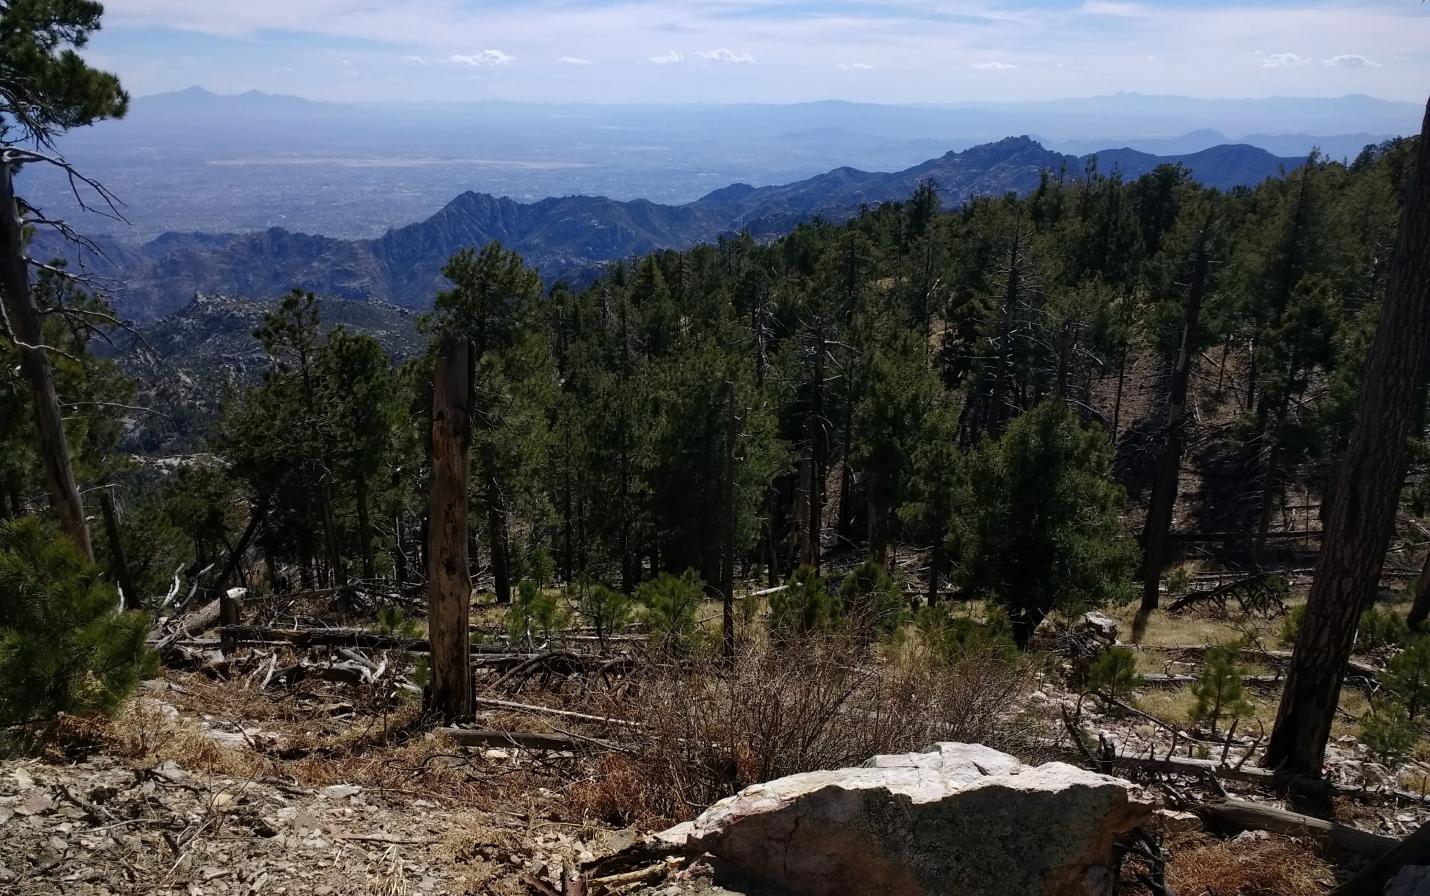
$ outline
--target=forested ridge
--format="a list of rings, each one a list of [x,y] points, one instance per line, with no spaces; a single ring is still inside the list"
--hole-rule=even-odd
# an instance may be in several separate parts
[[[694,570],[718,589],[723,556],[748,575],[781,581],[801,563],[917,551],[929,596],[970,587],[958,531],[970,509],[969,457],[1041,402],[1067,408],[1065,426],[1099,434],[1089,450],[1127,492],[1109,499],[1133,534],[1152,495],[1191,292],[1200,288],[1174,530],[1211,536],[1224,561],[1249,570],[1272,561],[1279,536],[1313,528],[1329,465],[1344,441],[1387,268],[1413,140],[1369,148],[1349,166],[1316,160],[1287,177],[1226,194],[1200,187],[1173,165],[1136,179],[1047,174],[1035,192],[943,209],[932,187],[838,225],[814,222],[767,244],[743,236],[613,266],[590,288],[546,287],[518,257],[494,244],[459,253],[421,326],[433,341],[454,333],[473,340],[476,406],[473,461],[474,572],[504,599],[521,579],[601,580],[628,593],[655,572]],[[323,333],[315,299],[296,293],[270,312],[255,335],[269,362],[260,384],[231,388],[210,431],[199,433],[204,458],[162,475],[111,450],[126,425],[140,434],[175,424],[128,406],[128,387],[107,363],[84,356],[91,337],[81,326],[66,335],[76,363],[62,374],[93,484],[111,476],[131,513],[154,524],[132,530],[136,557],[168,554],[204,568],[260,513],[255,539],[272,575],[324,586],[379,576],[420,583],[432,358],[394,365],[372,336],[348,329]],[[7,512],[43,503],[25,413],[5,417]],[[173,563],[142,563],[145,593],[163,592]],[[206,522],[198,527],[183,508],[198,502]]]

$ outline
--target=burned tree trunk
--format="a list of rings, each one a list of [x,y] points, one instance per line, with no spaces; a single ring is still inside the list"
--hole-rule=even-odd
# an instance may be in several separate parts
[[[40,314],[31,291],[23,241],[23,227],[13,187],[9,163],[0,155],[0,289],[4,294],[3,305],[9,332],[20,358],[20,371],[28,385],[35,410],[40,452],[45,462],[52,502],[64,532],[88,560],[94,558],[82,501],[75,478],[50,364],[43,346]]]
[[[1376,596],[1398,502],[1403,456],[1430,340],[1430,107],[1429,103],[1406,196],[1386,294],[1368,364],[1359,407],[1326,516],[1322,548],[1274,728],[1263,762],[1294,775],[1319,776],[1359,618]]]
[[[1196,355],[1200,312],[1205,290],[1208,268],[1205,230],[1196,245],[1194,268],[1184,319],[1182,338],[1170,385],[1166,439],[1157,461],[1156,477],[1151,490],[1150,502],[1143,533],[1142,596],[1140,612],[1149,613],[1158,607],[1161,571],[1165,563],[1166,546],[1177,496],[1181,458],[1185,440],[1185,411],[1190,373]]]
[[[137,610],[142,608],[142,602],[134,585],[123,547],[112,495],[106,488],[100,492],[100,501],[105,527],[109,550],[110,569],[115,581],[121,592],[123,609],[128,610]]]
[[[472,697],[468,619],[471,589],[468,574],[467,532],[468,462],[472,431],[471,348],[466,339],[450,337],[444,340],[436,365],[432,417],[432,484],[428,540],[429,636],[431,650],[430,677],[426,698],[427,708],[445,721],[454,721],[471,715]]]
[[[726,383],[726,420],[723,464],[722,501],[722,524],[719,581],[719,588],[722,600],[722,652],[725,659],[732,659],[735,651],[734,589],[736,542],[736,453],[738,437],[738,421],[735,384],[732,380]]]

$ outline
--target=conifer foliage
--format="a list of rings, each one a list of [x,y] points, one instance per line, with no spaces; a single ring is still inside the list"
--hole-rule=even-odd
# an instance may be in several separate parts
[[[154,671],[155,658],[145,645],[150,623],[141,613],[119,613],[117,593],[95,565],[85,560],[52,526],[32,516],[0,523],[0,636],[0,726],[29,726],[62,712],[76,714],[111,711],[133,690],[142,675]]]

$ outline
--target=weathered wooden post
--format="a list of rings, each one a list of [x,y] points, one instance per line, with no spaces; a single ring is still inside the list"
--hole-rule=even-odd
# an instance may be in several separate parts
[[[469,717],[472,710],[472,695],[468,619],[471,589],[468,573],[467,531],[468,463],[472,432],[471,349],[467,339],[449,335],[443,342],[435,370],[432,417],[431,496],[427,553],[430,660],[430,679],[426,695],[426,706],[446,723]]]

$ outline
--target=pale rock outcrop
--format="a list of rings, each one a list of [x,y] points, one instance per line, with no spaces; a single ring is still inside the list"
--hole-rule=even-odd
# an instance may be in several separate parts
[[[716,804],[689,825],[667,832],[667,842],[685,837],[689,849],[711,853],[732,866],[802,896],[855,896],[1101,896],[1107,892],[1114,837],[1150,819],[1153,806],[1138,800],[1127,782],[1060,763],[1026,767],[1013,757],[981,745],[941,743],[927,752],[874,757],[862,767],[800,774],[753,786]]]

